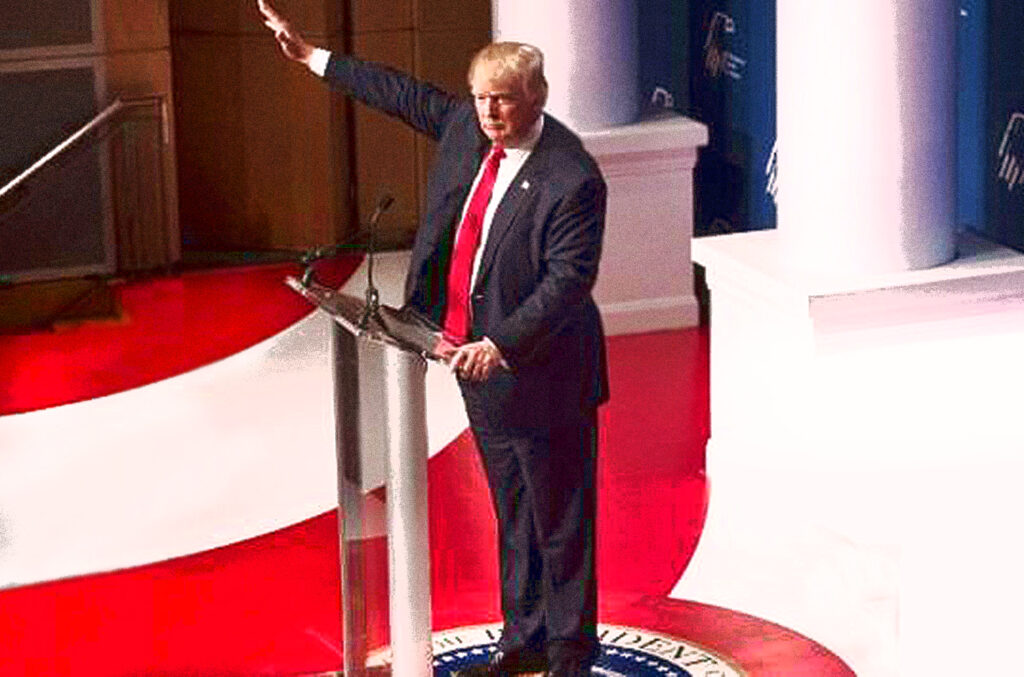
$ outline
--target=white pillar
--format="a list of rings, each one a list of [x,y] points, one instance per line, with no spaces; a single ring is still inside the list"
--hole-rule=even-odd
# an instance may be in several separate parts
[[[838,654],[860,676],[948,674],[948,655],[935,650],[935,638],[948,631],[949,619],[959,619],[954,630],[960,646],[988,646],[971,657],[971,674],[1000,674],[1013,661],[1019,625],[1008,614],[1024,605],[1024,550],[1011,535],[1024,508],[1024,495],[1008,486],[1024,472],[1024,437],[1014,388],[1024,380],[1019,348],[1024,342],[1024,254],[964,235],[956,262],[924,270],[854,277],[844,287],[822,276],[799,275],[785,262],[777,232],[769,230],[694,240],[694,258],[706,267],[711,295],[711,437],[707,450],[707,474],[712,490],[706,523],[696,553],[672,596],[734,609],[776,622],[811,638]]]
[[[954,0],[777,0],[777,122],[779,157],[778,227],[788,261],[793,267],[853,274],[923,269],[950,261],[955,255],[955,219],[956,25],[958,5]]]
[[[608,186],[608,205],[601,270],[594,294],[609,334],[633,333],[696,325],[700,316],[693,283],[690,244],[693,231],[692,177],[698,148],[707,144],[707,127],[674,113],[639,123],[637,0],[493,0],[493,39],[527,42],[539,47],[545,54],[545,72],[550,88],[546,111],[576,130],[601,169]],[[637,275],[637,264],[642,261],[645,275]]]
[[[1024,337],[1024,255],[963,235],[958,259],[942,266],[955,254],[955,87],[957,3],[947,0],[778,0],[778,229],[695,240],[695,258],[706,267],[711,296],[711,430],[707,470],[713,491],[701,544],[674,594],[768,618],[819,641],[848,662],[858,675],[942,674],[949,660],[934,648],[949,619],[965,619],[954,630],[961,646],[1012,647],[1016,628],[1004,611],[1024,605],[1019,573],[1024,567],[1024,553],[1008,535],[1024,502],[1006,483],[1021,474],[1024,441],[1007,387],[1024,380],[1024,368],[1015,354]],[[971,673],[1000,672],[1014,659],[1012,650],[991,649],[971,662]]]
[[[492,0],[493,36],[495,40],[508,40],[530,43],[541,49],[545,56],[545,71],[550,91],[546,110],[577,131],[590,130],[634,122],[638,113],[638,91],[637,9],[636,0],[604,0],[597,2],[586,0]]]

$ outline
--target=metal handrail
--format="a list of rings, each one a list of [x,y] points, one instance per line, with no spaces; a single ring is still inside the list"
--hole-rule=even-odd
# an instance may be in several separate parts
[[[166,105],[163,97],[158,95],[126,99],[117,99],[111,104],[79,129],[73,133],[12,180],[0,189],[0,199],[8,194],[50,162],[56,157],[64,152],[82,138],[124,109],[143,105],[147,103],[160,102],[164,144],[168,143],[167,117],[164,109]]]

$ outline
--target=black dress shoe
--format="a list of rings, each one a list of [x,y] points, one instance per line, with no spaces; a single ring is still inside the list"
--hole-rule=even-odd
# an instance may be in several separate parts
[[[499,650],[494,653],[486,665],[477,665],[455,672],[453,677],[509,677],[526,673],[532,673],[545,672],[548,667],[547,657],[543,653],[528,651],[506,652]]]

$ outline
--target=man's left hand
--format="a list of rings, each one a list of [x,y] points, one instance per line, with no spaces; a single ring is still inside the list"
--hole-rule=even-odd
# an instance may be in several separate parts
[[[448,358],[448,363],[450,370],[464,380],[475,381],[483,381],[490,377],[494,370],[502,366],[503,358],[497,347],[488,338],[463,345],[455,349]]]

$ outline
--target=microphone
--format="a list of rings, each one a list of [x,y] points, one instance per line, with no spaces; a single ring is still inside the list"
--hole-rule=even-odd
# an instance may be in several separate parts
[[[375,239],[377,223],[385,211],[389,209],[394,202],[394,198],[389,194],[384,194],[380,200],[369,221],[367,229],[369,237],[368,252],[367,285],[365,293],[365,304],[364,311],[359,323],[359,328],[365,330],[371,317],[377,319],[380,305],[379,293],[373,282],[373,272],[376,244]]]
[[[299,261],[305,268],[300,281],[302,286],[307,287],[314,281],[315,270],[313,264],[318,261],[333,256],[342,248],[357,246],[355,242],[363,236],[364,231],[359,231],[354,236],[343,242],[332,245],[324,245],[315,247],[308,250],[300,257]]]
[[[320,260],[334,256],[343,248],[358,246],[357,242],[365,236],[369,234],[370,273],[372,277],[373,254],[375,247],[375,227],[381,216],[392,204],[394,200],[391,195],[386,194],[379,202],[370,220],[368,228],[361,229],[351,237],[343,242],[330,245],[320,245],[307,250],[299,259],[301,264],[305,267],[300,282],[303,287],[307,287],[314,282],[315,271],[313,264]]]

